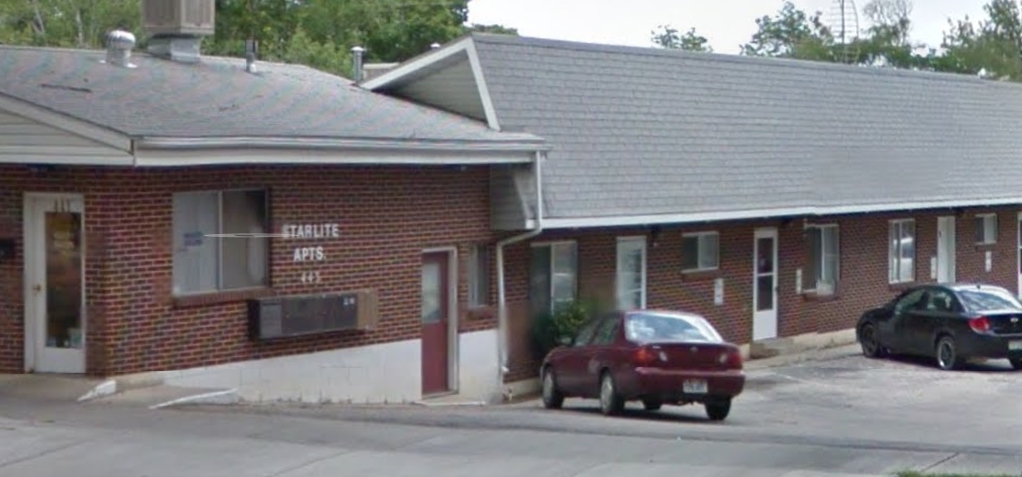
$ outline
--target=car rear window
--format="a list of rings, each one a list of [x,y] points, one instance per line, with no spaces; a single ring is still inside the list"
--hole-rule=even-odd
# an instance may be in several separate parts
[[[708,321],[701,317],[695,316],[654,313],[635,313],[628,315],[626,322],[626,336],[630,341],[643,342],[705,342],[720,343],[724,340]]]
[[[1001,310],[1013,310],[1022,311],[1022,303],[1015,297],[1005,290],[993,289],[959,289],[958,294],[966,308],[972,311],[977,312]]]

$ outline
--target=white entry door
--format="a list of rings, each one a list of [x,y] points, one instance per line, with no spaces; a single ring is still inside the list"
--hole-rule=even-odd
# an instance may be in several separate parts
[[[937,258],[937,281],[941,283],[950,283],[955,281],[956,271],[956,237],[955,216],[938,217],[938,235]]]
[[[617,245],[616,285],[617,309],[622,310],[643,309],[646,305],[646,238],[642,237],[628,238],[619,238]]]
[[[84,205],[81,195],[26,195],[24,220],[25,230],[25,268],[26,288],[25,325],[26,369],[39,373],[79,374],[85,372],[85,316]]]
[[[778,287],[777,283],[778,233],[776,228],[764,228],[755,230],[754,252],[753,317],[753,341],[775,338],[778,334],[778,316],[777,297]]]

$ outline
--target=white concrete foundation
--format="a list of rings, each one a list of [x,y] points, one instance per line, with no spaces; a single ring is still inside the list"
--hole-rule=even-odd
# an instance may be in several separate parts
[[[172,386],[192,388],[228,389],[236,390],[238,399],[251,402],[272,401],[291,401],[311,403],[409,403],[421,400],[421,339],[232,363],[215,366],[158,372],[117,378],[128,383],[138,381],[157,382]],[[501,392],[494,378],[497,372],[496,329],[459,334],[457,361],[457,393],[467,399],[490,401]]]

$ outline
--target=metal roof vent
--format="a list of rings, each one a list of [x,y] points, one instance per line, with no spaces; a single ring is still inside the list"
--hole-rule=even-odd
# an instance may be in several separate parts
[[[128,68],[134,68],[137,66],[130,62],[132,50],[136,43],[136,38],[131,32],[118,29],[108,33],[106,37],[106,57],[105,62],[111,65]]]
[[[365,49],[360,46],[356,46],[351,49],[352,53],[353,69],[353,76],[352,80],[357,83],[364,79],[363,56]]]

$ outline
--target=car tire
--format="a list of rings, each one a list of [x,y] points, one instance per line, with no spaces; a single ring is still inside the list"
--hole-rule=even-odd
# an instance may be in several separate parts
[[[938,340],[935,347],[935,355],[938,367],[943,370],[955,370],[960,368],[964,361],[959,355],[953,337],[945,335]]]
[[[708,418],[713,421],[722,421],[726,419],[730,412],[732,400],[728,398],[726,399],[706,402],[704,405]]]
[[[624,400],[617,391],[613,378],[609,372],[605,371],[601,376],[600,387],[600,406],[602,414],[609,416],[617,415],[624,409]]]
[[[543,406],[547,409],[558,409],[562,408],[565,397],[561,391],[557,388],[556,377],[552,367],[544,368],[542,386],[542,398]]]
[[[1022,358],[1013,358],[1009,360],[1009,361],[1013,369],[1017,371],[1022,370]]]
[[[884,356],[884,350],[880,343],[875,324],[871,322],[867,322],[860,328],[860,344],[864,356],[868,358],[880,358]]]
[[[646,399],[642,400],[645,411],[657,411],[662,408],[663,403],[662,401],[655,399]]]

